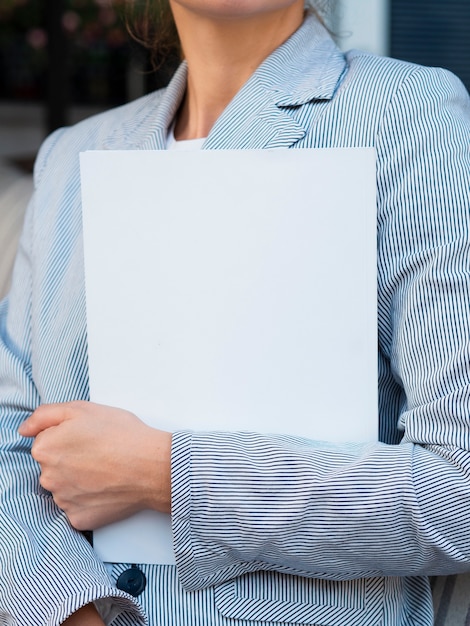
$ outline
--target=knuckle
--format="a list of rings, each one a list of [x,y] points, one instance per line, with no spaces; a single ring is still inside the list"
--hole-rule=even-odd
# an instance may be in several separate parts
[[[67,506],[65,501],[61,498],[60,494],[52,492],[54,501],[58,508],[65,512],[66,514],[66,510]]]
[[[52,482],[47,475],[48,474],[41,473],[40,477],[39,478],[39,484],[47,491],[51,493],[53,492],[53,486]]]
[[[34,459],[35,460],[40,464],[44,461],[45,457],[44,452],[44,446],[42,445],[41,438],[38,436],[34,441],[32,446],[31,449],[31,454]]]
[[[48,465],[55,459],[51,454],[51,442],[52,444],[50,433],[41,432],[37,436],[33,442],[31,449],[31,454],[35,461],[41,465],[41,466]]]
[[[86,529],[86,525],[84,517],[79,512],[75,511],[65,511],[68,519],[71,525],[76,529],[81,531]]]

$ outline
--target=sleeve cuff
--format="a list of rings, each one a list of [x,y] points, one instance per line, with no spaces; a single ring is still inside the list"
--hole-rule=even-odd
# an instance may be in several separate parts
[[[49,626],[58,626],[79,609],[93,602],[105,624],[110,625],[119,615],[121,618],[121,623],[127,623],[131,626],[143,626],[147,623],[144,615],[132,597],[125,593],[113,587],[102,586],[98,586],[83,591],[78,595],[68,599],[55,609],[45,623]]]
[[[185,588],[195,588],[194,581],[185,580],[184,572],[194,571],[194,559],[192,546],[190,518],[191,512],[191,492],[190,469],[192,432],[187,431],[173,433],[171,463],[172,515],[172,528],[175,557],[179,575],[183,575],[182,583]]]

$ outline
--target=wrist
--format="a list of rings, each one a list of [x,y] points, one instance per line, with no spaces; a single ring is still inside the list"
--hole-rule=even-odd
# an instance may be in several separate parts
[[[105,626],[105,625],[93,603],[91,603],[79,609],[63,622],[63,626]]]
[[[145,507],[166,513],[171,513],[171,456],[172,434],[168,432],[160,431],[155,429],[151,429],[151,434],[147,441],[147,469],[145,473],[148,480],[146,487],[148,499]]]

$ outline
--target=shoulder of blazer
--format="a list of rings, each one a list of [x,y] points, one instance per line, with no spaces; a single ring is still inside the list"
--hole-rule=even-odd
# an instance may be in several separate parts
[[[59,129],[50,135],[40,148],[35,165],[35,183],[39,183],[48,164],[57,159],[56,165],[74,160],[77,164],[80,151],[96,150],[144,148],[140,143],[140,137],[166,128],[165,117],[174,115],[184,93],[186,78],[186,70],[184,62],[177,71],[169,86],[139,98],[133,101],[90,117],[72,126]]]
[[[121,144],[123,148],[135,130],[140,125],[157,110],[165,90],[159,90],[129,103],[90,117],[72,126],[58,129],[44,141],[38,153],[35,166],[35,180],[36,186],[40,181],[44,171],[50,160],[56,158],[61,159],[71,152],[77,155],[80,151],[107,149],[110,142],[115,140],[116,148]]]

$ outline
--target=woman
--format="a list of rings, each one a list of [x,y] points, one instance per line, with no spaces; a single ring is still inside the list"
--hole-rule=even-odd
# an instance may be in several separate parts
[[[139,624],[146,614],[151,624],[220,624],[429,625],[434,621],[427,575],[464,571],[470,564],[469,512],[470,490],[469,255],[470,109],[468,95],[457,79],[443,70],[427,69],[358,52],[342,55],[314,14],[304,16],[303,0],[170,0],[186,61],[167,89],[53,135],[41,149],[35,169],[36,192],[27,217],[9,298],[2,303],[0,358],[2,427],[2,567],[0,605],[5,623],[36,624]],[[377,152],[379,275],[379,382],[380,444],[364,446],[328,445],[281,436],[235,433],[167,433],[151,429],[127,411],[72,401],[88,399],[78,152],[91,149],[166,149],[173,131],[175,140],[205,138],[204,149],[231,148],[374,146]],[[103,565],[77,529],[93,529],[147,507],[169,512],[171,505],[177,566]]]

